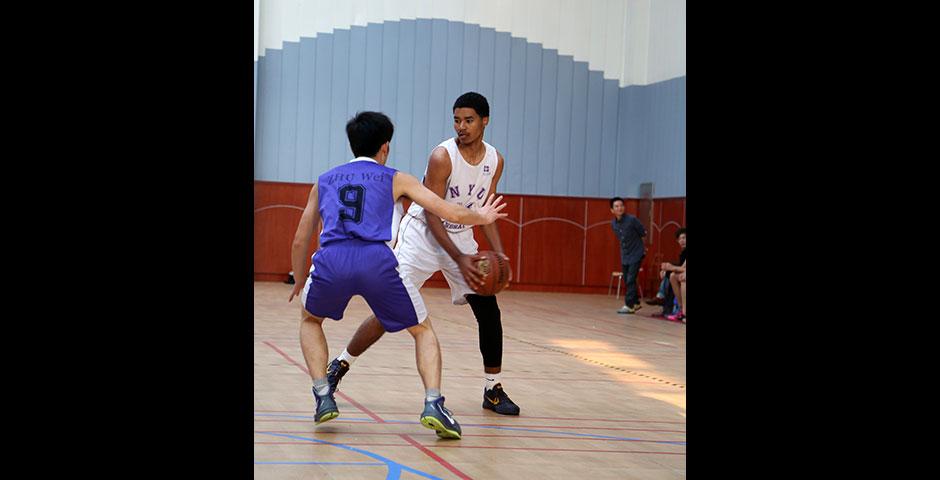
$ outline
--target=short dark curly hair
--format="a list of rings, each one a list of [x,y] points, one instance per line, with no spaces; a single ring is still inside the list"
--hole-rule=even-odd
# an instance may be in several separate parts
[[[474,109],[481,119],[482,118],[489,117],[490,111],[487,99],[481,94],[474,92],[467,92],[458,97],[455,102],[452,110],[455,110],[459,108],[470,108]]]

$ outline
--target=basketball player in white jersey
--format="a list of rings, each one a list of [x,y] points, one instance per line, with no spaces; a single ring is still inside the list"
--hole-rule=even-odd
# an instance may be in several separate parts
[[[500,379],[502,352],[502,333],[500,313],[495,296],[480,296],[470,287],[481,284],[481,274],[473,263],[480,258],[471,225],[457,224],[445,221],[417,204],[412,204],[400,225],[395,251],[402,277],[407,277],[415,288],[420,288],[431,275],[441,270],[451,290],[453,304],[460,305],[469,304],[479,326],[479,343],[484,365],[483,407],[505,415],[518,415],[520,410],[504,391]],[[488,196],[494,193],[503,170],[504,160],[494,147],[483,141],[484,130],[489,120],[489,106],[486,98],[474,91],[460,95],[453,106],[455,137],[442,142],[431,153],[425,174],[424,185],[447,201],[471,208],[482,205]],[[330,385],[334,389],[356,359],[385,332],[374,315],[360,325],[344,352],[329,364],[327,375]],[[498,230],[495,223],[481,227],[492,249],[505,257]]]

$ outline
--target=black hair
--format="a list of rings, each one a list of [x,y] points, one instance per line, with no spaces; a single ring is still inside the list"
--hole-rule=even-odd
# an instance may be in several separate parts
[[[620,197],[614,197],[610,199],[610,207],[613,208],[615,202],[618,201],[625,203],[623,199]]]
[[[676,236],[676,240],[677,239],[682,235],[686,233],[686,228],[684,227],[679,229],[678,229],[675,236]]]
[[[357,157],[372,157],[376,155],[384,143],[391,141],[394,130],[391,120],[384,114],[379,112],[366,111],[357,113],[346,125],[346,130],[352,152]]]
[[[489,117],[489,105],[486,98],[481,94],[474,92],[467,92],[458,97],[454,104],[453,110],[460,108],[473,108],[481,118]]]

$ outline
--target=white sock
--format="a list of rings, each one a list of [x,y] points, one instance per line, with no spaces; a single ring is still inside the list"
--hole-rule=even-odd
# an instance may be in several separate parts
[[[317,395],[322,397],[329,393],[329,385],[328,381],[326,377],[314,380],[314,389]]]
[[[495,373],[493,374],[489,373],[485,373],[484,376],[485,384],[484,389],[489,390],[493,388],[496,384],[500,383],[500,373]]]
[[[341,355],[337,358],[340,360],[345,360],[351,367],[355,361],[358,357],[350,355],[346,349],[345,348]]]

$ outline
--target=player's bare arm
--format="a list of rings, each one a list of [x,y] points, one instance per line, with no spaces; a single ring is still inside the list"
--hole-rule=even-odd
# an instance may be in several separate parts
[[[305,285],[304,274],[310,269],[307,264],[309,248],[316,229],[320,222],[318,190],[317,183],[312,188],[295,234],[291,250],[291,262],[295,281],[295,285],[289,299],[289,303],[296,296],[300,295]]]

